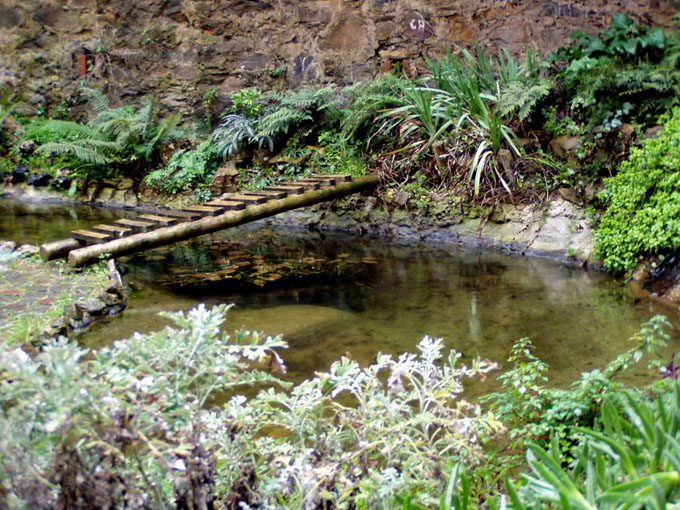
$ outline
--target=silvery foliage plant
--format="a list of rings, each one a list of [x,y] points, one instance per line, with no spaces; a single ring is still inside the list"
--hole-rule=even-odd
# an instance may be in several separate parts
[[[375,363],[365,368],[346,356],[325,372],[292,387],[272,374],[272,368],[284,373],[285,366],[277,351],[287,346],[280,337],[264,337],[253,332],[221,333],[228,306],[222,305],[209,309],[202,305],[191,311],[165,314],[175,325],[158,332],[134,337],[92,352],[64,339],[51,340],[34,356],[0,341],[0,507],[31,508],[107,502],[117,508],[208,508],[212,506],[310,509],[329,504],[337,508],[372,507],[399,491],[417,490],[423,502],[444,487],[446,464],[451,458],[472,465],[481,460],[478,435],[499,433],[501,424],[461,398],[463,378],[484,375],[498,367],[487,360],[476,360],[469,366],[459,365],[459,355],[453,351],[442,361],[443,341],[425,337],[418,345],[419,354],[378,355]]]

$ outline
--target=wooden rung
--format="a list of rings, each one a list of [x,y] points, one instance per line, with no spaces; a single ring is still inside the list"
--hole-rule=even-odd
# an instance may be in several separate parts
[[[125,237],[126,236],[131,235],[135,232],[131,229],[123,226],[115,225],[100,224],[90,228],[94,231],[112,235],[112,237],[117,238]]]
[[[317,180],[310,180],[303,179],[295,181],[295,185],[298,185],[303,186],[306,191],[309,190],[316,190],[320,188],[321,186],[321,182]]]
[[[162,212],[163,216],[171,217],[176,218],[181,221],[183,220],[190,221],[202,218],[202,214],[195,212],[185,211],[171,210],[167,210]]]
[[[81,240],[90,243],[99,243],[106,242],[112,240],[112,235],[94,231],[82,230],[76,230],[71,232],[72,237],[78,240]]]
[[[256,205],[261,204],[267,202],[268,198],[263,196],[250,195],[242,194],[236,194],[230,195],[228,197],[229,200],[236,200],[244,202],[249,205]]]
[[[300,185],[294,185],[268,186],[264,188],[267,191],[286,191],[289,195],[298,194],[304,194],[304,186]]]
[[[115,224],[130,228],[137,232],[148,232],[154,229],[157,225],[151,222],[145,221],[126,219],[122,219],[114,222]]]
[[[144,214],[137,217],[141,220],[147,221],[163,226],[171,226],[177,224],[178,222],[177,218],[155,215],[148,214]]]
[[[203,216],[217,216],[224,213],[225,209],[223,207],[205,206],[191,206],[183,209],[185,211],[199,213]]]
[[[319,182],[322,187],[333,186],[336,184],[336,180],[332,177],[326,177],[324,178],[316,178],[317,182]]]
[[[311,177],[323,180],[327,179],[331,179],[336,182],[349,182],[353,179],[350,174],[328,174],[324,175],[315,175]]]
[[[228,211],[233,210],[240,210],[245,209],[246,205],[243,201],[224,199],[226,200],[216,200],[204,203],[203,206],[216,207],[221,207]]]
[[[245,191],[241,194],[248,196],[257,196],[264,197],[268,200],[276,200],[285,198],[287,196],[287,192],[283,191],[267,191],[263,190],[261,191]]]

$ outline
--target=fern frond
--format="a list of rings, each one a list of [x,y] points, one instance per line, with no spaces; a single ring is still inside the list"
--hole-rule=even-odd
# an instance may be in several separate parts
[[[352,86],[347,89],[352,95],[349,105],[343,112],[343,117],[340,124],[343,135],[349,139],[356,139],[358,135],[368,129],[378,114],[386,110],[403,106],[404,100],[401,91],[406,83],[412,83],[388,72],[375,80],[366,84],[360,84]]]
[[[91,109],[98,114],[108,110],[109,110],[109,100],[107,96],[95,89],[86,87],[82,87],[82,91],[87,98],[88,104]]]
[[[94,126],[98,126],[119,118],[133,118],[137,116],[133,108],[129,106],[125,106],[117,108],[106,110],[99,113],[90,123],[90,124]]]
[[[142,108],[138,111],[136,116],[139,122],[148,126],[155,118],[155,110],[153,102],[154,101],[148,100]]]
[[[501,92],[495,107],[497,112],[504,117],[516,111],[520,122],[526,119],[537,104],[550,93],[553,85],[553,81],[545,79],[534,85],[530,85],[518,80],[507,83]]]
[[[300,124],[304,122],[313,120],[312,115],[304,110],[288,106],[281,106],[271,111],[262,117],[258,122],[255,137],[274,138],[286,134],[291,126]]]
[[[33,123],[28,127],[25,137],[40,143],[42,142],[62,140],[71,141],[79,139],[92,139],[105,140],[106,136],[91,126],[71,121],[53,120]]]
[[[151,172],[146,176],[144,177],[143,182],[145,184],[160,191],[163,191],[167,189],[171,177],[179,170],[169,167],[165,167],[158,169]]]
[[[160,122],[155,134],[152,138],[145,143],[144,150],[144,155],[146,158],[150,158],[155,150],[162,144],[168,141],[180,138],[185,136],[182,130],[177,129],[181,119],[178,115],[171,115]]]
[[[70,142],[49,142],[42,145],[36,151],[47,154],[67,155],[71,155],[83,163],[95,165],[104,165],[113,163],[118,161],[118,159],[105,153],[105,152],[97,148],[95,144],[90,143],[91,147],[88,147],[76,141]]]

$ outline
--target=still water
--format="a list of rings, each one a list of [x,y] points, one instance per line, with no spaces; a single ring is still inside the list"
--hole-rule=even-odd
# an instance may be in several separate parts
[[[134,292],[126,312],[93,329],[79,340],[92,348],[132,335],[134,331],[151,332],[169,323],[157,313],[166,310],[188,310],[198,304],[234,303],[228,315],[228,326],[284,335],[291,347],[284,355],[291,380],[299,380],[327,367],[346,352],[362,363],[371,363],[378,351],[394,353],[412,351],[424,335],[443,338],[447,347],[463,352],[464,360],[479,356],[504,363],[515,340],[530,336],[536,347],[536,354],[551,366],[551,381],[564,386],[584,371],[600,368],[628,347],[628,338],[655,313],[669,313],[646,301],[634,300],[622,284],[601,273],[567,268],[550,261],[506,256],[495,252],[475,252],[461,247],[407,244],[395,240],[373,239],[299,230],[287,230],[261,222],[251,226],[225,231],[123,259],[120,264]],[[0,199],[0,237],[23,243],[39,243],[68,236],[68,231],[125,216],[124,212],[83,208],[28,206]]]

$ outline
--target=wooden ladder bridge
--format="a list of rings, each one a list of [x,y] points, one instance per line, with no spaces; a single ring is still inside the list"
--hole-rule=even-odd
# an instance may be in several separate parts
[[[291,210],[374,188],[378,183],[377,175],[368,175],[353,179],[348,175],[320,175],[280,185],[266,187],[261,191],[247,191],[231,194],[222,199],[209,201],[197,206],[187,207],[181,210],[167,210],[157,214],[141,214],[135,219],[123,219],[107,224],[96,225],[88,230],[73,230],[70,238],[44,244],[39,248],[43,262],[60,258],[67,258],[70,266],[79,267],[98,261],[101,256],[121,256],[139,252],[250,222]]]

